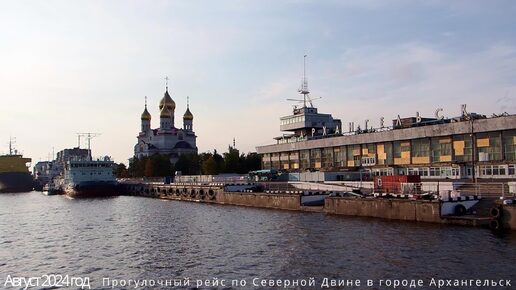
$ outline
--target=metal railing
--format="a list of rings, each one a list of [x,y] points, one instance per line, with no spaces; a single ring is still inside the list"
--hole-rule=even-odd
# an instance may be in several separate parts
[[[460,194],[461,196],[474,195],[484,198],[498,199],[500,198],[515,197],[515,193],[510,193],[508,184],[503,182],[497,183],[493,183],[466,183],[459,185],[456,189]]]

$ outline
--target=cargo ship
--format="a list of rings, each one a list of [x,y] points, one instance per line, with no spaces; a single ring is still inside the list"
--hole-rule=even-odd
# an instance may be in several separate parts
[[[31,158],[25,158],[12,147],[12,140],[9,141],[9,154],[5,155],[0,155],[0,193],[25,192],[33,191],[33,181],[32,176],[28,170],[29,166],[27,164],[31,162]]]

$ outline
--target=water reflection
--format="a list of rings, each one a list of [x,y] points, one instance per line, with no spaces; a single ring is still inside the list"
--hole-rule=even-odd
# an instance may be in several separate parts
[[[31,276],[53,273],[90,276],[92,280],[99,287],[103,277],[140,279],[189,277],[193,279],[205,279],[213,277],[229,279],[276,278],[304,278],[377,279],[399,278],[403,279],[462,278],[510,279],[513,274],[512,264],[516,255],[516,237],[512,234],[499,237],[484,229],[333,216],[316,213],[305,213],[160,200],[134,197],[117,197],[105,199],[68,199],[62,196],[46,196],[34,192],[23,194],[0,194],[0,280],[6,275]]]

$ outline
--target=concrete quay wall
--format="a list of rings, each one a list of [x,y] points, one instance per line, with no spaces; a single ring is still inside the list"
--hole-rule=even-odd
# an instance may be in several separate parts
[[[125,185],[125,193],[128,195],[149,197],[176,200],[185,201],[191,201],[231,205],[278,209],[291,210],[301,210],[300,195],[288,194],[247,193],[237,192],[225,192],[222,187],[199,185],[182,185],[130,184]]]
[[[301,204],[299,195],[287,194],[278,194],[256,193],[223,192],[219,192],[216,199],[216,203],[223,204],[245,206],[267,208],[291,210],[301,210]]]
[[[419,201],[399,199],[373,199],[334,197],[326,197],[324,207],[309,207],[301,205],[301,196],[297,194],[271,194],[259,192],[250,193],[242,192],[225,192],[223,186],[193,185],[179,184],[169,185],[146,183],[142,184],[124,184],[126,195],[139,196],[192,202],[199,202],[273,209],[306,211],[348,216],[370,217],[386,219],[444,224],[452,224],[472,226],[485,226],[489,224],[489,219],[477,219],[458,217],[440,217],[440,203],[436,201]],[[503,215],[501,221],[504,228],[516,230],[516,205],[503,205]]]
[[[372,217],[395,220],[416,221],[420,222],[445,223],[445,220],[441,219],[440,214],[440,206],[439,202],[389,199],[358,199],[350,198],[329,197],[325,199],[324,212],[331,214],[335,214],[351,216]]]
[[[273,194],[263,193],[225,192],[222,187],[214,187],[198,185],[131,184],[126,186],[126,194],[131,195],[186,201],[192,201],[221,204],[265,208],[289,210],[314,211],[301,205],[301,196],[297,194]],[[441,223],[445,222],[440,218],[439,211],[440,206],[438,202],[404,200],[398,199],[365,199],[334,197],[326,197],[324,207],[315,211],[334,214],[353,216],[372,217],[399,220]]]
[[[514,205],[505,205],[503,206],[502,217],[501,221],[503,225],[504,228],[508,228],[514,230],[516,230],[516,205],[512,204]]]

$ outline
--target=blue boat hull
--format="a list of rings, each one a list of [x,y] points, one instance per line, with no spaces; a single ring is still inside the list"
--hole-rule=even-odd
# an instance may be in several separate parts
[[[116,182],[86,182],[78,185],[68,186],[65,188],[65,192],[68,196],[76,198],[87,197],[106,197],[119,195],[120,187]]]
[[[5,173],[0,173],[0,193],[15,192],[29,192],[33,190],[34,184],[32,177],[30,173],[16,172],[9,172]]]

